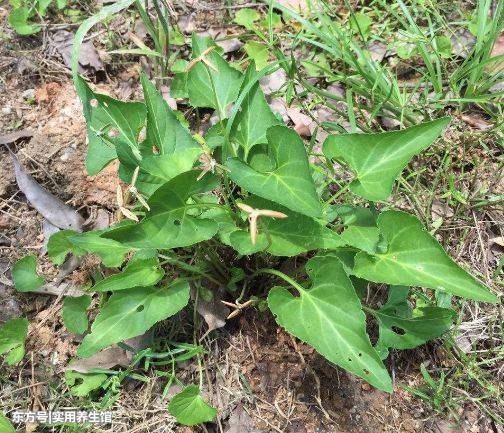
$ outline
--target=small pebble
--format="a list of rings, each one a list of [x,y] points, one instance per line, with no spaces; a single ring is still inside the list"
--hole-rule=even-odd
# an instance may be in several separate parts
[[[12,107],[8,106],[6,106],[2,108],[2,114],[7,115],[11,114],[12,112]]]
[[[63,152],[60,158],[63,161],[67,161],[70,157],[75,151],[75,149],[71,147],[67,147]]]
[[[28,89],[23,92],[22,91],[21,97],[22,95],[23,99],[34,99],[35,97],[35,89],[31,88],[33,89]]]

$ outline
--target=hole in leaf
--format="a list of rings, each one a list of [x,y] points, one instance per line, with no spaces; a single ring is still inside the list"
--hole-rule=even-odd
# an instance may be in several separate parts
[[[174,223],[175,226],[180,226],[181,222],[180,220],[176,219],[175,219],[173,223]]]
[[[138,312],[140,312],[144,310],[144,305],[139,305],[136,310]]]
[[[399,335],[404,335],[406,332],[401,328],[394,326],[391,327],[391,328],[393,332]]]
[[[358,353],[358,356],[361,357],[362,357],[362,353]]]
[[[352,358],[349,357],[348,360],[350,362],[352,362]]]

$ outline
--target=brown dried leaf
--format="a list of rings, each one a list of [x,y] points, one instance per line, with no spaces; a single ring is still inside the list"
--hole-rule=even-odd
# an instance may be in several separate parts
[[[82,373],[86,373],[95,368],[105,369],[109,369],[117,365],[127,367],[131,360],[131,353],[117,346],[115,346],[103,350],[88,358],[75,360],[68,365],[65,369],[66,370],[76,371]]]
[[[33,136],[32,132],[26,129],[21,129],[23,130],[18,130],[11,133],[4,134],[0,134],[0,145],[6,145],[15,142],[20,139],[25,138],[29,138]]]
[[[461,116],[461,119],[466,123],[472,127],[481,130],[486,130],[492,127],[491,126],[484,118],[483,118],[475,114],[465,114]]]
[[[22,191],[32,206],[47,220],[53,225],[62,229],[71,229],[77,231],[81,231],[84,220],[75,210],[61,201],[36,182],[34,178],[27,173],[15,155],[11,151],[11,156],[13,161],[16,180],[20,190]]]
[[[91,69],[95,71],[103,70],[103,64],[96,49],[94,47],[91,41],[87,41],[81,44],[79,62],[79,73],[84,73],[87,69]],[[71,62],[74,34],[65,30],[59,30],[52,37],[51,42],[54,47],[62,56],[64,64],[69,68],[71,68]]]
[[[212,301],[207,301],[198,296],[197,303],[197,311],[204,319],[208,326],[208,332],[210,332],[221,327],[225,326],[226,320],[230,311],[221,301],[221,297],[219,293],[215,292]],[[191,286],[191,298],[196,300],[196,288]]]
[[[316,123],[307,115],[302,112],[299,108],[293,107],[287,107],[287,113],[290,118],[294,124],[294,128],[297,133],[303,137],[310,137],[315,129]]]
[[[228,425],[224,433],[259,433],[259,430],[254,429],[254,425],[252,419],[239,403],[232,412],[228,421]]]

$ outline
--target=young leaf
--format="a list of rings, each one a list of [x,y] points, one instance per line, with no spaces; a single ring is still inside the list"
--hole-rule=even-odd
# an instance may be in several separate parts
[[[93,175],[97,173],[116,157],[115,146],[121,143],[127,144],[136,155],[140,155],[137,142],[139,133],[145,122],[146,110],[144,103],[134,102],[123,102],[102,94],[95,93],[82,78],[78,76],[75,83],[78,95],[83,105],[83,111],[87,125],[89,146],[86,164],[89,174]]]
[[[193,216],[187,212],[187,202],[190,196],[209,191],[217,185],[217,178],[212,175],[207,175],[198,181],[200,173],[197,169],[179,175],[162,186],[151,196],[148,202],[150,209],[144,220],[137,224],[119,228],[104,234],[105,239],[114,240],[130,247],[141,248],[153,248],[166,249],[187,246],[209,239],[217,232],[217,222]]]
[[[278,323],[289,332],[309,344],[330,361],[359,376],[378,388],[388,392],[392,392],[392,383],[385,367],[366,334],[366,319],[355,291],[338,258],[329,254],[324,256],[314,257],[306,263],[306,270],[312,282],[312,288],[306,289],[297,285],[298,297],[293,296],[285,287],[274,287],[268,295],[268,304]]]
[[[248,155],[253,146],[260,143],[267,143],[266,133],[269,127],[280,123],[269,107],[258,81],[250,90],[242,102],[241,109],[237,114],[235,118],[233,127],[231,130],[230,139],[240,145],[244,150],[244,160],[248,161]],[[251,64],[245,73],[240,94],[246,88],[256,75],[253,64]]]
[[[160,185],[181,173],[190,170],[202,151],[201,147],[192,137],[189,131],[181,125],[174,113],[168,105],[166,101],[143,73],[141,79],[147,110],[147,142],[158,149],[159,155],[146,156],[140,164],[141,169],[153,176],[160,177]]]
[[[296,132],[284,126],[271,126],[266,133],[271,153],[276,163],[276,167],[270,171],[260,172],[235,157],[227,160],[226,164],[230,171],[229,176],[233,181],[246,190],[259,196],[280,204],[296,212],[313,217],[322,217],[322,209],[311,174],[308,160],[303,142]]]
[[[77,397],[83,397],[89,395],[90,392],[100,387],[104,383],[107,378],[107,375],[103,373],[81,373],[74,371],[65,371],[65,381],[70,390],[70,394]]]
[[[378,320],[379,326],[379,339],[376,347],[381,353],[383,358],[387,357],[389,347],[397,349],[408,349],[416,347],[423,344],[428,341],[438,337],[450,328],[455,313],[452,309],[436,307],[420,307],[413,310],[409,305],[407,300],[409,288],[400,286],[391,286],[389,290],[389,295],[387,303],[378,310],[369,309],[369,312]]]
[[[372,253],[376,251],[379,244],[380,236],[379,230],[376,225],[376,220],[375,216],[371,210],[367,208],[344,205],[339,205],[334,207],[334,211],[341,219],[346,228],[341,234],[341,240],[347,245]]]
[[[78,233],[72,230],[61,230],[61,231],[54,233],[49,239],[47,246],[47,250],[48,256],[55,265],[59,265],[63,264],[68,254],[73,251],[74,245],[70,242],[69,238],[73,236],[78,235]]]
[[[260,15],[255,9],[249,8],[244,8],[237,11],[235,17],[233,21],[237,24],[243,26],[249,30],[254,27],[254,22],[260,20]]]
[[[401,130],[382,133],[368,134],[345,134],[329,136],[324,143],[323,150],[326,157],[344,162],[355,172],[355,178],[352,182],[350,188],[355,194],[372,201],[386,200],[392,191],[393,182],[410,161],[412,157],[428,147],[440,136],[450,119],[446,117]]]
[[[356,257],[354,271],[355,275],[370,281],[397,285],[418,286],[448,292],[463,297],[476,300],[491,302],[497,302],[497,297],[491,293],[487,287],[477,281],[454,262],[445,252],[437,240],[424,230],[420,221],[412,215],[398,211],[390,210],[379,215],[377,223],[381,233],[387,242],[388,248],[386,252],[370,254],[363,252],[359,252]]]
[[[223,118],[226,117],[226,110],[229,104],[236,100],[242,78],[242,74],[237,70],[233,68],[213,49],[209,51],[214,45],[210,38],[204,38],[193,34],[192,41],[193,54],[192,52],[193,64],[189,65],[190,69],[187,76],[187,87],[191,104],[196,107],[208,107],[216,109],[218,114]]]
[[[268,46],[265,44],[256,41],[250,40],[243,47],[247,54],[249,58],[253,60],[255,64],[256,69],[259,71],[267,66],[268,62],[269,54]]]
[[[216,409],[205,402],[200,393],[199,387],[195,385],[190,385],[185,388],[179,393],[172,398],[168,406],[169,411],[177,420],[181,424],[191,426],[213,420],[217,413]]]
[[[78,334],[84,333],[88,327],[88,319],[86,311],[91,303],[91,297],[87,295],[83,295],[79,297],[65,297],[63,305],[63,311],[62,315],[64,324],[68,331]]]
[[[0,330],[0,355],[7,353],[6,362],[9,365],[13,365],[21,361],[25,353],[25,349],[24,346],[28,331],[28,320],[24,318],[20,318],[16,319],[12,319],[5,323]]]
[[[44,284],[44,279],[37,275],[36,268],[37,260],[35,256],[29,255],[18,260],[14,265],[11,270],[14,283],[17,291],[26,292],[34,291],[39,288]]]
[[[135,287],[143,287],[155,285],[164,275],[164,271],[159,265],[157,258],[149,258],[145,259],[140,259],[132,261],[126,266],[122,272],[112,275],[98,282],[92,289],[93,290],[98,292],[123,290]]]
[[[359,33],[363,35],[367,34],[372,23],[372,19],[366,15],[358,12],[352,15],[350,19],[350,27],[354,32]]]
[[[142,287],[114,293],[100,311],[91,328],[91,333],[85,337],[77,352],[78,357],[88,358],[101,349],[113,344],[142,334],[158,322],[177,313],[189,302],[189,284],[184,281],[176,281],[167,287],[149,288]]]
[[[230,245],[243,255],[251,254],[261,250],[265,250],[274,255],[291,257],[309,251],[317,249],[333,249],[344,245],[339,235],[312,218],[292,211],[269,201],[256,197],[251,197],[245,202],[256,209],[267,209],[276,211],[286,214],[288,218],[278,219],[265,217],[259,219],[259,234],[256,245],[251,244],[249,231],[237,230],[230,234]]]
[[[28,20],[30,16],[30,10],[26,7],[19,7],[11,11],[8,18],[9,23],[16,32],[21,35],[28,35],[33,34],[39,32],[41,28],[39,25],[29,24]]]

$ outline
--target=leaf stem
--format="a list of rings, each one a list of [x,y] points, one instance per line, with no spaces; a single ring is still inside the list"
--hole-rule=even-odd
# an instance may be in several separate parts
[[[255,276],[259,274],[269,274],[274,275],[282,279],[292,286],[297,290],[301,293],[299,294],[306,292],[306,289],[304,288],[298,283],[290,277],[283,273],[283,272],[270,268],[263,268],[254,272],[249,278],[253,278]]]

